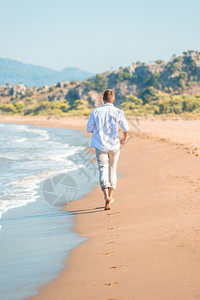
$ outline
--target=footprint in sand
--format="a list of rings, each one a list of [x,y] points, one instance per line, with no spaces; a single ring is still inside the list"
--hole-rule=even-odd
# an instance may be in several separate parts
[[[117,226],[116,227],[112,227],[106,229],[108,230],[112,230],[120,228]]]
[[[109,267],[109,269],[116,270],[122,267],[121,265],[119,266],[113,266]]]
[[[121,212],[114,212],[112,213],[107,213],[107,215],[113,215]]]
[[[109,252],[105,253],[102,254],[109,256],[110,256],[114,255],[115,252]]]
[[[119,284],[118,282],[113,282],[109,283],[105,283],[106,286],[113,286]]]
[[[120,235],[118,234],[115,234],[111,235],[111,237],[116,237]]]

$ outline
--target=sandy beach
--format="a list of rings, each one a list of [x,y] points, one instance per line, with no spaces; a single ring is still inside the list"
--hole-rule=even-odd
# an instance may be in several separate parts
[[[32,300],[59,299],[99,299],[112,300],[151,299],[155,300],[200,299],[200,179],[199,175],[200,165],[199,153],[200,145],[199,131],[200,127],[200,121],[152,121],[144,120],[137,123],[137,127],[130,121],[131,132],[126,144],[122,147],[118,167],[121,176],[118,180],[118,187],[114,196],[115,200],[110,211],[105,211],[103,198],[99,186],[95,187],[92,193],[88,194],[83,198],[72,202],[63,208],[74,215],[76,225],[73,229],[82,237],[87,237],[88,240],[72,251],[65,262],[66,266],[55,280],[40,288],[38,295],[28,298]],[[70,128],[85,131],[87,118],[57,119],[16,117],[0,117],[1,122],[26,123],[47,127],[54,127]]]

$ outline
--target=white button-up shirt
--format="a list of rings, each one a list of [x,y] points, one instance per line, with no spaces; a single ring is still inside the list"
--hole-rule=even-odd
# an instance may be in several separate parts
[[[119,122],[123,132],[129,131],[129,126],[124,114],[124,113],[121,109],[117,108],[111,103],[106,103],[101,106],[93,110],[90,116],[89,120],[87,124],[87,132],[93,133],[92,138],[91,147],[99,149],[103,151],[107,151],[116,150],[120,147],[120,142],[118,134],[118,130]]]

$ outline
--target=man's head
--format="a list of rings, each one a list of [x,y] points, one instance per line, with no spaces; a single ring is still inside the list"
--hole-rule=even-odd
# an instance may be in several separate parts
[[[108,89],[104,91],[103,98],[104,103],[114,103],[115,99],[115,95],[113,91],[110,89]]]

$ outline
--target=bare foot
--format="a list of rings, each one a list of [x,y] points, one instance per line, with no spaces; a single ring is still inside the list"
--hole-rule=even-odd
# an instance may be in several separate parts
[[[114,202],[115,201],[114,198],[111,198],[110,204]]]
[[[111,199],[110,204],[114,203],[115,199],[113,197],[109,198]],[[106,198],[104,196],[105,201],[106,203]]]
[[[105,210],[110,210],[111,208],[111,204],[110,206],[111,200],[111,198],[108,198],[106,199]]]

